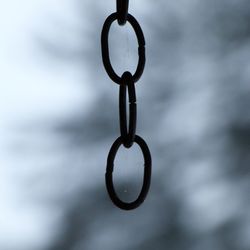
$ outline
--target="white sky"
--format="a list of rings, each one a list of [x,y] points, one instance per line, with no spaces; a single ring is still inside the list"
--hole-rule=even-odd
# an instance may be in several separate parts
[[[34,35],[39,28],[43,33],[45,17],[50,15],[64,13],[67,18],[72,18],[72,12],[70,8],[70,1],[64,0],[57,1],[45,0],[9,0],[0,2],[0,28],[1,32],[0,41],[0,249],[7,250],[27,250],[31,249],[36,250],[40,247],[47,241],[53,229],[53,221],[47,219],[52,217],[51,211],[46,211],[41,207],[35,207],[24,194],[20,180],[20,176],[21,172],[27,163],[24,159],[19,160],[9,152],[9,144],[14,140],[21,135],[16,131],[18,127],[33,121],[39,121],[52,122],[70,114],[81,103],[88,100],[88,92],[83,93],[81,84],[75,71],[71,69],[63,71],[57,68],[50,67],[46,67],[46,59],[38,59],[39,54],[38,49],[35,45]],[[46,216],[48,212],[50,216]]]

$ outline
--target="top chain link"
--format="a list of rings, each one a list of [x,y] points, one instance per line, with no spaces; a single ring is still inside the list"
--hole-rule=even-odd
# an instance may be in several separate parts
[[[121,82],[121,77],[116,74],[112,66],[110,61],[109,50],[108,38],[111,25],[115,20],[119,20],[119,16],[118,13],[112,13],[106,20],[103,27],[101,35],[102,60],[107,73],[112,80],[118,84],[122,83]],[[139,58],[137,68],[133,76],[133,81],[136,82],[139,80],[144,70],[146,58],[145,57],[145,41],[143,33],[141,28],[139,24],[135,18],[131,15],[127,13],[127,21],[130,23],[134,30],[137,37],[138,43],[138,54]]]
[[[117,8],[118,20],[118,24],[120,25],[124,25],[126,23],[127,19],[129,3],[129,0],[117,0]]]

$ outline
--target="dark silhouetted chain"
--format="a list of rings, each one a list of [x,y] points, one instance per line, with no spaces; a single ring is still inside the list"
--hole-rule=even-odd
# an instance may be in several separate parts
[[[106,173],[105,177],[107,190],[110,197],[114,204],[120,208],[126,210],[130,210],[136,208],[145,200],[150,186],[151,176],[151,168],[152,164],[150,151],[145,141],[140,136],[136,135],[137,111],[135,83],[139,80],[144,70],[146,58],[145,57],[145,39],[141,28],[138,22],[132,15],[128,13],[129,0],[117,0],[117,11],[109,16],[104,23],[101,36],[102,60],[107,73],[112,80],[119,85],[119,101],[120,135],[113,144],[109,152],[107,160]],[[144,171],[143,184],[139,195],[136,200],[129,202],[122,201],[116,194],[113,182],[113,175],[114,161],[118,150],[121,145],[127,148],[130,148],[134,142],[141,148],[144,160]],[[125,71],[122,76],[118,76],[111,65],[109,53],[109,42],[108,44],[109,33],[111,25],[116,19],[119,25],[125,25],[128,21],[134,30],[137,37],[138,45],[138,54],[139,58],[137,67],[133,75],[129,72]],[[129,111],[129,122],[127,125],[127,93],[128,91]]]

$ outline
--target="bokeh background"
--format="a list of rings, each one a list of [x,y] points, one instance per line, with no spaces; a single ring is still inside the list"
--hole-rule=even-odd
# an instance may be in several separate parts
[[[106,159],[110,146],[119,135],[118,108],[118,86],[109,79],[102,65],[100,45],[100,33],[106,17],[116,10],[115,0],[96,1],[88,0],[22,0],[9,0],[0,2],[0,229],[0,250],[134,250],[138,249],[153,250],[250,250],[250,244],[250,83],[250,5],[248,0],[202,0],[156,1],[142,0],[130,1],[130,11],[140,23],[146,39],[147,62],[143,76],[136,85],[138,101],[138,124],[137,133],[146,140],[151,150],[153,161],[153,172],[151,188],[145,203],[136,210],[125,212],[114,207],[107,195],[104,182]],[[124,200],[131,200],[138,194],[142,179],[143,161],[139,147],[135,145],[129,150],[121,147],[115,162],[115,184],[118,192]],[[134,71],[137,63],[137,44],[135,35],[130,25],[120,27],[115,23],[111,26],[110,41],[112,64],[120,75],[126,70]]]

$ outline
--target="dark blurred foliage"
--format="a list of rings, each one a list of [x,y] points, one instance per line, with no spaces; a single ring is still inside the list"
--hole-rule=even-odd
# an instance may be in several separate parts
[[[63,212],[62,224],[58,229],[58,237],[53,240],[47,250],[109,249],[122,250],[139,249],[214,250],[250,250],[249,176],[250,150],[250,116],[248,108],[250,103],[250,21],[249,2],[245,0],[177,1],[161,1],[147,3],[147,8],[130,9],[133,16],[138,17],[146,36],[147,64],[142,80],[138,84],[138,133],[146,139],[151,149],[153,160],[152,186],[146,202],[137,210],[130,212],[121,211],[114,207],[107,195],[104,184],[104,177],[106,156],[113,141],[119,134],[118,121],[117,86],[109,80],[102,66],[100,48],[100,34],[103,22],[108,14],[105,5],[88,1],[78,2],[77,13],[83,23],[89,22],[88,29],[79,28],[84,48],[69,48],[66,42],[62,44],[44,39],[41,44],[57,58],[68,63],[79,63],[87,69],[91,82],[87,83],[96,93],[95,100],[86,113],[82,114],[79,106],[79,112],[54,128],[54,132],[60,135],[66,143],[64,158],[71,157],[66,152],[75,150],[78,160],[68,159],[72,166],[78,166],[79,175],[85,176],[85,171],[89,171],[98,165],[101,177],[87,189],[85,184],[59,204]],[[136,186],[132,178],[131,182],[125,181],[121,185]],[[86,153],[81,157],[82,151]],[[117,189],[123,189],[118,185]]]

